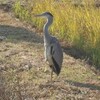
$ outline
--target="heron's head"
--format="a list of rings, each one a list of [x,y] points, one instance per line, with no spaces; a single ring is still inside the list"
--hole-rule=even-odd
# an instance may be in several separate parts
[[[49,18],[53,18],[53,15],[49,12],[44,12],[44,13],[36,15],[33,16],[38,17],[44,17]]]

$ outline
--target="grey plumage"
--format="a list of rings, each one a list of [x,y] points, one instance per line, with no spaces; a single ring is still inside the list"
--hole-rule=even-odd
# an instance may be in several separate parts
[[[49,12],[44,12],[44,13],[37,15],[34,16],[39,17],[44,17],[48,20],[47,21],[43,28],[44,36],[44,46],[45,50],[44,54],[45,56],[45,60],[48,61],[51,69],[51,81],[52,79],[52,75],[54,71],[58,76],[61,70],[63,59],[63,54],[62,49],[60,45],[58,40],[54,37],[50,35],[48,29],[51,24],[52,24],[53,20],[53,15]]]

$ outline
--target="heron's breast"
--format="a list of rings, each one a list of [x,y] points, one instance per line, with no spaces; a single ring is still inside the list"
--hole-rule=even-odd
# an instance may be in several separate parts
[[[50,53],[50,47],[47,47],[47,53],[46,51],[47,55],[47,58],[50,65],[53,65],[52,56]]]

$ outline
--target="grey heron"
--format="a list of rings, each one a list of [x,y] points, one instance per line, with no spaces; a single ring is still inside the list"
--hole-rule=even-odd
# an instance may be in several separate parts
[[[60,41],[56,40],[58,39],[50,35],[48,29],[51,24],[52,24],[53,20],[53,15],[49,12],[44,12],[44,13],[36,15],[34,16],[37,17],[43,17],[47,19],[47,21],[44,26],[43,28],[44,38],[44,44],[45,52],[44,50],[45,61],[48,61],[49,63],[49,65],[51,69],[51,82],[52,80],[52,76],[54,71],[57,75],[58,76],[61,70],[63,59],[63,52],[59,42]]]

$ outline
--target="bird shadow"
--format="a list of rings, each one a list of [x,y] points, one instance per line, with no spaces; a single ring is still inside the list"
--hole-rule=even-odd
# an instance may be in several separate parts
[[[66,86],[67,86],[68,83],[71,87],[72,86],[83,88],[87,88],[91,90],[96,90],[100,91],[100,86],[94,84],[86,83],[77,82],[72,80],[65,80],[61,82],[62,84],[61,86],[60,81],[55,81],[51,83],[40,84],[40,86],[38,87],[43,88],[48,88],[53,87],[51,88],[57,89],[58,87],[62,88],[66,87],[66,88],[64,89],[68,89],[67,88]],[[59,83],[59,84],[58,85],[58,83]]]
[[[0,25],[0,36],[4,36],[8,41],[12,42],[16,42],[17,43],[23,41],[30,42],[39,43],[43,43],[43,41],[42,37],[41,37],[37,34],[25,28],[21,27],[17,27],[6,25]]]
[[[70,80],[65,80],[66,83],[71,85],[74,86],[79,87],[88,88],[92,90],[99,90],[100,92],[100,86],[93,84],[87,83],[83,83]]]

